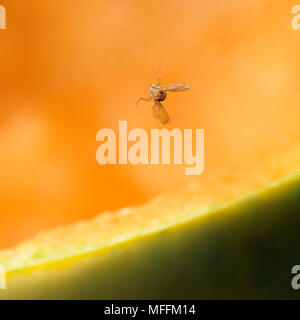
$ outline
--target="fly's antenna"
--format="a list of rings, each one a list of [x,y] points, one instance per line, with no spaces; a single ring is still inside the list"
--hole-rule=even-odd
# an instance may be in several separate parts
[[[158,86],[162,85],[161,84],[161,72],[160,74],[161,66],[162,66],[160,63],[157,74],[158,76],[158,82],[159,80]]]

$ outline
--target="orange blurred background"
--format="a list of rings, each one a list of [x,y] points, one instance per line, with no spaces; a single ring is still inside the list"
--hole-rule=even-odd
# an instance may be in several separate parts
[[[219,0],[213,1],[185,0],[62,0],[0,0],[7,10],[7,30],[0,30],[0,90],[1,106],[0,129],[0,248],[9,247],[43,230],[80,219],[92,217],[104,210],[111,210],[142,203],[156,195],[181,185],[194,177],[186,177],[182,166],[99,166],[96,161],[96,132],[102,128],[113,128],[117,133],[119,120],[128,120],[128,128],[143,128],[147,130],[160,126],[151,116],[151,105],[144,103],[136,107],[135,103],[138,97],[147,96],[149,84],[157,82],[157,69],[161,63],[163,83],[182,81],[192,85],[189,92],[170,94],[165,102],[171,121],[166,128],[205,128],[205,173],[196,179],[204,180],[215,172],[229,167],[235,170],[245,170],[275,153],[282,153],[300,137],[299,128],[300,32],[291,28],[291,9],[296,1],[268,0]]]

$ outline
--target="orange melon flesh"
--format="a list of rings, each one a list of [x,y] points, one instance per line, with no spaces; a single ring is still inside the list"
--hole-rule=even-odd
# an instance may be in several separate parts
[[[148,95],[148,85],[157,81],[157,70],[160,63],[163,84],[174,81],[187,82],[192,88],[184,93],[170,93],[164,104],[170,115],[168,129],[205,128],[205,172],[199,178],[199,184],[212,186],[201,188],[203,195],[214,186],[209,181],[220,176],[224,183],[208,193],[208,198],[213,197],[219,202],[227,198],[226,181],[237,180],[243,171],[244,179],[242,188],[256,186],[276,164],[266,160],[277,155],[288,155],[287,149],[300,140],[299,123],[300,114],[299,103],[299,32],[291,28],[291,5],[288,1],[272,0],[219,1],[215,4],[202,1],[145,1],[135,0],[128,2],[117,0],[112,2],[93,0],[72,3],[55,0],[27,0],[25,5],[6,3],[10,27],[1,33],[0,70],[0,94],[2,103],[0,127],[0,211],[1,219],[0,248],[5,249],[33,237],[38,232],[92,217],[106,210],[113,211],[124,207],[141,204],[174,188],[195,181],[184,176],[184,168],[176,166],[101,166],[94,160],[98,144],[95,140],[98,129],[111,128],[117,131],[119,120],[128,120],[128,129],[141,128],[149,131],[160,126],[152,117],[151,106],[146,103],[136,107],[137,97]],[[254,179],[253,168],[270,162],[271,168],[263,169]]]
[[[289,286],[289,278],[291,261],[296,262],[295,242],[299,238],[296,224],[300,219],[300,149],[298,144],[279,157],[274,157],[259,168],[254,169],[244,177],[245,173],[236,177],[223,174],[204,185],[191,184],[173,193],[156,198],[144,205],[123,209],[113,213],[106,212],[89,221],[81,221],[69,226],[62,227],[40,234],[34,238],[10,250],[5,250],[0,253],[0,261],[7,269],[7,290],[0,291],[0,298],[29,299],[78,299],[93,298],[97,299],[188,298],[279,298],[293,297],[294,292]],[[257,272],[258,280],[253,278]]]

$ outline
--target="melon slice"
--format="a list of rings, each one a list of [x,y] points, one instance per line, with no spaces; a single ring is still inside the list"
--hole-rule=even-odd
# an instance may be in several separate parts
[[[245,298],[299,298],[299,293],[291,288],[292,267],[300,262],[298,250],[300,210],[300,149],[299,32],[291,27],[293,2],[278,0],[188,1],[106,1],[92,0],[87,3],[80,1],[26,0],[26,6],[7,4],[11,26],[1,34],[1,78],[0,177],[1,249],[19,243],[16,247],[0,251],[0,264],[6,268],[7,290],[0,290],[1,299],[48,299]],[[156,69],[161,62],[163,84],[175,81],[188,82],[192,89],[184,94],[169,95],[165,106],[170,114],[169,128],[205,128],[205,171],[199,178],[186,180],[182,168],[167,167],[98,166],[95,160],[97,130],[115,127],[121,119],[127,119],[130,128],[153,129],[157,124],[151,114],[151,105],[138,108],[134,104],[140,95],[146,96],[148,84],[157,82]],[[25,242],[39,231],[90,217],[108,208],[113,212],[102,212],[96,218],[42,233]],[[140,205],[115,211],[130,204]]]
[[[285,155],[270,158],[263,164],[246,173],[241,172],[235,176],[231,173],[219,173],[218,177],[207,181],[205,185],[198,183],[191,183],[181,189],[154,199],[145,205],[104,213],[89,221],[83,221],[40,234],[31,240],[23,243],[12,249],[0,252],[0,263],[6,268],[7,290],[0,290],[0,298],[5,299],[146,299],[251,298],[298,298],[297,292],[291,288],[291,268],[299,262],[298,244],[300,240],[299,226],[300,222],[300,149],[298,144],[286,150]]]

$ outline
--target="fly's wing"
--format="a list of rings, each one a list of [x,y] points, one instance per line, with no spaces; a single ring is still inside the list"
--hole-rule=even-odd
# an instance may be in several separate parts
[[[189,85],[182,83],[169,83],[169,85],[168,83],[164,89],[165,91],[176,92],[182,92],[187,90],[191,87]]]
[[[154,118],[158,120],[163,124],[167,124],[169,122],[169,118],[168,114],[166,110],[162,104],[158,102],[157,101],[153,107],[153,114]]]

